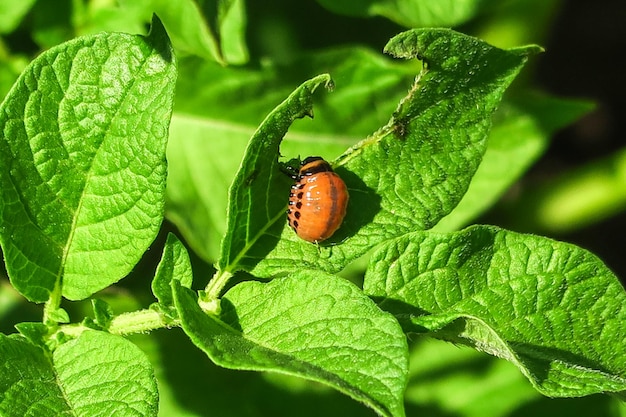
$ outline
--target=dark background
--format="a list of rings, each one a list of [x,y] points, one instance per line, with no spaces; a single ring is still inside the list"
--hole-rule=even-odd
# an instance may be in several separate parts
[[[626,127],[626,66],[624,55],[626,51],[626,0],[603,0],[595,2],[584,0],[564,0],[553,24],[549,26],[545,46],[546,52],[539,57],[535,78],[540,88],[557,96],[584,98],[594,101],[597,106],[595,110],[555,136],[548,151],[529,173],[530,177],[539,176],[548,177],[610,154],[624,147]],[[626,273],[626,211],[618,215],[575,232],[553,237],[577,244],[596,253],[625,283]]]

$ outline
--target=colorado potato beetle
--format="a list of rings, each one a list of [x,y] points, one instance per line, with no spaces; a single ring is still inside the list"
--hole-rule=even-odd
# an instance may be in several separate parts
[[[297,174],[291,175],[295,182],[292,186],[289,199],[288,218],[289,224],[299,237],[309,242],[316,243],[322,242],[332,236],[341,225],[345,216],[349,197],[345,183],[332,169],[329,163],[320,157],[315,156],[304,159]]]

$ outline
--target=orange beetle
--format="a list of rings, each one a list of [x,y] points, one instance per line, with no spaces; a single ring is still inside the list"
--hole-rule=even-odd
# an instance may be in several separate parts
[[[309,242],[318,243],[327,239],[339,228],[345,215],[349,197],[346,185],[340,177],[333,171],[328,162],[319,157],[307,157],[301,164],[299,172],[291,177],[296,181],[291,188],[288,213],[289,224],[299,237]]]

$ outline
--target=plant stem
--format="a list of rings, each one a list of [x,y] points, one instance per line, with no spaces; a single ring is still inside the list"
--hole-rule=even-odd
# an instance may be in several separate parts
[[[61,302],[61,288],[57,279],[57,282],[54,289],[50,294],[50,297],[44,305],[43,316],[43,324],[56,324],[56,321],[51,318],[54,312],[58,310],[60,306]]]
[[[217,300],[228,281],[232,277],[232,273],[226,271],[222,271],[215,274],[209,282],[205,288],[205,300]]]
[[[127,335],[139,333],[146,333],[152,330],[167,327],[167,328],[179,325],[178,321],[166,320],[162,314],[154,310],[148,309],[136,311],[122,314],[113,318],[108,329],[108,333],[119,335]],[[55,333],[62,332],[68,336],[73,337],[78,337],[85,331],[94,330],[82,324],[73,324],[60,325]]]
[[[178,324],[166,321],[162,314],[154,310],[146,309],[122,314],[113,318],[108,329],[111,334],[125,335],[137,333],[145,333],[159,328],[170,327]]]

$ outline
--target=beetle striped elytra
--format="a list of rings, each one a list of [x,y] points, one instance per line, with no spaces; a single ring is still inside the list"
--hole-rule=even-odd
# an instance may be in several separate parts
[[[299,237],[309,242],[316,243],[322,242],[332,236],[341,225],[345,216],[349,197],[345,183],[332,169],[329,163],[320,157],[315,156],[304,159],[297,174],[291,175],[295,182],[291,188],[288,213],[289,224]]]

